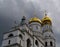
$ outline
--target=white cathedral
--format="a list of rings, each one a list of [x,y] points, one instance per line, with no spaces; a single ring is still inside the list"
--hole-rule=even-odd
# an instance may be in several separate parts
[[[3,36],[2,47],[56,47],[56,42],[53,30],[52,29],[52,22],[51,18],[46,15],[48,14],[45,14],[44,19],[43,17],[41,21],[37,16],[36,18],[36,16],[31,18],[28,22],[26,22],[26,18],[24,15],[23,18],[21,20],[20,24],[12,28],[9,32],[5,32]]]

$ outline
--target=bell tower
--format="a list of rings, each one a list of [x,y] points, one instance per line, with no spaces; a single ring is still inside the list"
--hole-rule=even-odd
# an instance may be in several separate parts
[[[35,16],[30,19],[29,22],[29,27],[33,32],[34,35],[38,37],[40,36],[42,39],[42,35],[41,24],[41,20],[37,17],[36,16],[34,13]]]
[[[55,39],[54,34],[52,28],[52,23],[51,18],[48,17],[46,13],[45,12],[45,16],[42,20],[42,29],[44,37],[45,47],[56,47],[55,44]]]

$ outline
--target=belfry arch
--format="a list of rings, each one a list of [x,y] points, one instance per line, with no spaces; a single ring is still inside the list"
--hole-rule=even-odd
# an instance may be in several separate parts
[[[27,39],[27,47],[31,47],[31,40],[29,39]]]
[[[35,40],[35,43],[37,47],[39,47],[39,44],[37,40]]]

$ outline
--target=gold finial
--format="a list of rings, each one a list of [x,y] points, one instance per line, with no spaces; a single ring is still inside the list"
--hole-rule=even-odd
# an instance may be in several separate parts
[[[35,16],[33,17],[36,17],[36,13],[35,10],[33,15]]]

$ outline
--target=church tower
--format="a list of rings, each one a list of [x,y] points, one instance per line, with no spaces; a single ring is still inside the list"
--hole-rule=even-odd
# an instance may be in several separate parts
[[[46,13],[45,12],[45,16],[42,20],[42,30],[44,37],[44,39],[45,47],[56,47],[55,44],[55,40],[54,33],[52,29],[52,23],[51,18],[48,17]]]
[[[22,21],[17,25],[14,26],[9,32],[5,32],[3,36],[2,45],[2,47],[56,47],[56,46],[55,42],[56,44],[54,33],[52,29],[52,23],[51,18],[48,17],[46,13],[45,14],[45,15],[43,19],[41,20],[37,17],[35,16],[31,18],[27,23],[27,20],[25,16],[22,16],[24,17],[20,20]]]
[[[20,25],[18,26],[18,25],[13,27],[9,32],[5,32],[3,36],[2,47],[24,47],[25,45],[24,45],[24,34],[23,31],[21,31],[21,29],[23,30],[23,29],[25,29],[25,27],[23,28],[22,27],[19,27],[19,26],[24,26],[25,25],[25,17],[23,16],[23,18],[21,19],[21,22]],[[20,29],[21,28],[21,29]]]
[[[40,35],[42,34],[41,25],[41,20],[39,18],[35,17],[34,17],[30,19],[29,22],[29,26],[31,30],[32,30],[34,35],[37,36],[43,37]]]

